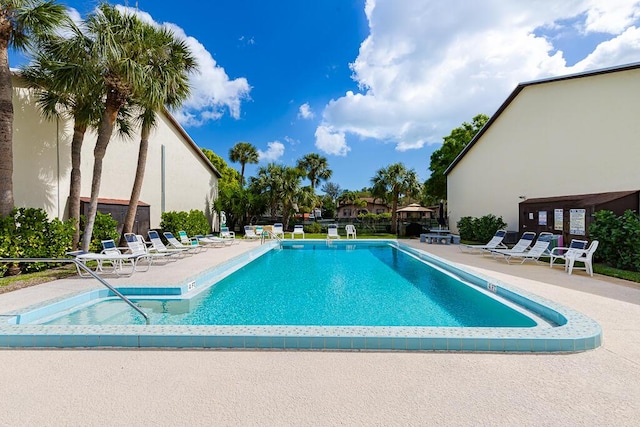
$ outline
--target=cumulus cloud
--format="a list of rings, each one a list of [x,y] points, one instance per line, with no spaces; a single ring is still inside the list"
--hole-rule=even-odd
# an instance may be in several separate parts
[[[421,0],[366,0],[365,11],[369,24],[370,34],[361,44],[358,56],[350,66],[359,88],[358,93],[348,92],[340,98],[331,100],[324,108],[321,122],[316,132],[316,146],[328,154],[345,155],[349,149],[344,136],[348,134],[394,143],[399,151],[419,148],[429,143],[439,143],[451,130],[480,113],[492,115],[518,83],[541,78],[640,61],[640,31],[634,25],[640,17],[640,2],[629,0],[613,0],[606,2],[591,0],[527,2],[515,2],[507,0],[428,2]],[[608,40],[595,47],[592,52],[572,66],[567,65],[563,52],[553,45],[552,38],[544,36],[545,29],[557,31],[563,26],[581,36],[594,32],[609,35]]]
[[[315,116],[311,109],[309,104],[308,103],[304,103],[299,107],[298,118],[307,119],[311,119]]]
[[[345,135],[345,133],[341,131],[336,131],[326,126],[319,126],[316,130],[315,135],[316,141],[315,146],[320,150],[328,154],[341,156],[345,156],[350,149],[347,145]]]
[[[258,150],[259,160],[261,162],[265,161],[269,162],[271,161],[275,161],[279,159],[284,155],[285,145],[278,141],[274,141],[267,144],[268,148],[266,151]]]
[[[185,41],[199,65],[198,72],[190,75],[189,81],[191,88],[191,96],[183,105],[180,110],[172,112],[178,121],[185,126],[200,126],[209,121],[220,119],[226,113],[237,120],[240,116],[242,100],[248,100],[251,88],[246,78],[242,77],[231,79],[226,73],[223,67],[218,64],[208,50],[195,38],[187,35],[182,28],[172,23],[157,23],[149,13],[132,8],[119,5],[117,7],[121,12],[134,13],[142,20],[153,25],[165,27],[173,32],[175,36]]]

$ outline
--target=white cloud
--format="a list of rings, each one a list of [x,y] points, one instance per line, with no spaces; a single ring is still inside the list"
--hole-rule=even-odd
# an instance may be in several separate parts
[[[172,112],[178,121],[185,126],[199,126],[211,120],[217,120],[227,113],[233,118],[239,119],[241,110],[241,102],[248,99],[251,88],[246,78],[242,77],[230,79],[223,67],[219,66],[208,50],[195,38],[187,35],[182,28],[172,23],[158,23],[146,12],[118,5],[118,10],[136,14],[142,20],[156,26],[162,26],[171,30],[178,38],[183,39],[190,49],[199,66],[199,72],[191,74],[189,81],[191,88],[191,96],[184,104],[180,110]]]
[[[266,151],[258,150],[259,158],[260,161],[276,161],[284,155],[285,145],[278,141],[274,141],[267,144],[268,148]]]
[[[320,150],[328,154],[341,156],[345,156],[350,149],[346,142],[345,133],[340,131],[335,131],[328,127],[324,126],[319,126],[316,130],[315,134],[316,140],[315,146]]]
[[[308,103],[304,103],[299,107],[298,118],[307,119],[311,119],[315,116],[311,109],[309,104]]]
[[[428,2],[421,0],[366,0],[365,11],[369,22],[370,34],[361,44],[358,56],[351,65],[353,77],[360,87],[360,93],[348,92],[342,97],[330,101],[323,110],[322,121],[316,132],[316,146],[327,153],[345,155],[348,148],[345,139],[346,134],[390,142],[400,151],[419,148],[428,143],[439,143],[451,130],[479,113],[492,115],[518,83],[541,78],[640,61],[640,31],[632,25],[640,18],[640,2],[629,0],[614,0],[607,2],[593,0],[518,2],[507,0]],[[562,25],[578,25],[580,34],[596,32],[610,34],[610,39],[596,47],[593,52],[571,67],[567,66],[563,52],[554,47],[550,39],[538,34],[544,34],[544,29],[557,28]]]

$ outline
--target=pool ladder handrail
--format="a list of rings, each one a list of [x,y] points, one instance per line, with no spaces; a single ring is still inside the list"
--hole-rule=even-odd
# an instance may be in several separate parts
[[[0,258],[0,263],[11,262],[35,262],[58,263],[74,263],[79,268],[86,272],[98,281],[144,317],[147,325],[151,324],[149,316],[124,295],[84,264],[76,259],[62,258]]]
[[[267,230],[263,230],[263,231],[261,234],[261,244],[264,244],[266,237],[264,236],[268,236],[271,238],[275,240],[279,243],[282,243],[282,239],[272,232],[273,231]]]

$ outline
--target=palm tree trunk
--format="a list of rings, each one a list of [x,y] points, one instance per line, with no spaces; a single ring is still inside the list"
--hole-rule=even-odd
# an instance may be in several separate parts
[[[148,151],[150,130],[147,125],[142,127],[141,138],[139,148],[139,152],[136,173],[128,208],[124,221],[123,229],[119,246],[126,246],[126,241],[124,237],[125,233],[130,233],[132,232],[137,210],[137,206],[139,199],[144,178],[146,164]]]
[[[13,184],[12,178],[13,172],[13,153],[12,126],[13,120],[12,87],[11,76],[8,59],[8,38],[0,37],[0,217],[5,217],[9,215],[14,207]]]
[[[71,167],[69,201],[69,218],[76,219],[75,230],[73,237],[72,248],[77,248],[80,236],[80,205],[81,183],[81,151],[85,133],[88,126],[75,122],[74,128],[74,132],[71,144]]]
[[[393,194],[392,209],[392,216],[391,220],[392,222],[391,226],[392,234],[396,234],[398,233],[397,222],[397,211],[396,213],[398,202],[398,192],[394,190]]]
[[[86,222],[82,242],[82,251],[88,251],[92,237],[96,214],[101,181],[103,159],[113,131],[118,112],[122,104],[112,98],[115,96],[114,91],[109,91],[106,102],[106,108],[102,118],[94,152],[94,163],[90,202],[88,211],[86,215]]]

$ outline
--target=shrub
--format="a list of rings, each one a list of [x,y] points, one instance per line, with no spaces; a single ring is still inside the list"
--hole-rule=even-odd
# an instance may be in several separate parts
[[[97,211],[92,234],[92,239],[89,246],[89,250],[93,252],[98,252],[102,251],[102,240],[115,240],[119,239],[118,227],[118,223],[109,213],[105,214],[98,212]],[[84,222],[85,220],[84,216],[80,219]]]
[[[457,222],[457,226],[460,236],[461,240],[474,240],[474,218],[467,216],[468,217],[463,217]]]
[[[46,212],[42,209],[30,208],[15,208],[9,216],[0,219],[0,257],[62,258],[71,247],[75,225],[72,220],[62,221],[56,218],[49,222]],[[42,270],[54,265],[47,263],[24,263],[20,265],[21,271],[30,272]],[[8,265],[0,265],[0,276],[4,275]]]
[[[317,222],[313,222],[313,223],[303,226],[305,233],[315,234],[318,234],[322,232],[322,228],[321,224]]]
[[[640,271],[640,217],[635,212],[628,210],[621,216],[616,216],[613,212],[606,210],[595,212],[595,218],[590,226],[589,231],[590,238],[599,241],[598,249],[594,255],[595,258],[604,262],[611,267],[632,271]]]
[[[461,239],[482,242],[486,242],[490,240],[498,229],[507,228],[507,224],[503,221],[502,217],[497,217],[493,214],[489,214],[479,218],[467,217],[463,217],[457,222],[457,226]]]
[[[182,211],[178,212],[174,211],[166,212],[162,213],[162,217],[160,226],[163,231],[168,231],[177,236],[179,231],[185,231],[188,236],[201,235],[205,235],[210,233],[211,229],[210,223],[203,212],[199,210],[191,210],[190,212]]]

